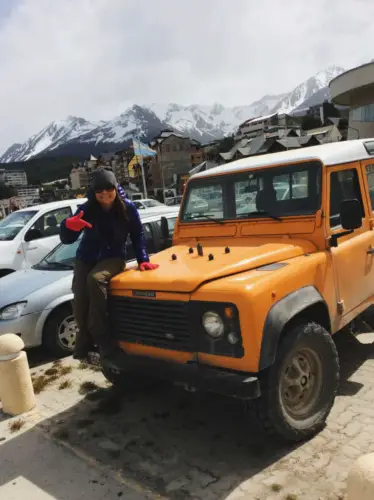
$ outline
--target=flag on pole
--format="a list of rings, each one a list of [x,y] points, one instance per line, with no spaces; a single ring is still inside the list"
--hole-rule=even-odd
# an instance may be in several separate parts
[[[136,156],[147,157],[152,156],[156,156],[157,152],[152,149],[147,145],[143,143],[138,139],[133,138],[133,145],[134,153]]]

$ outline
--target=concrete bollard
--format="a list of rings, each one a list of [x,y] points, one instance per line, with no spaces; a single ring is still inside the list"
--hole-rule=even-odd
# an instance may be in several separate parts
[[[347,482],[347,490],[348,500],[374,500],[374,452],[360,457],[353,465],[349,472]]]
[[[35,407],[36,403],[27,356],[23,349],[25,344],[20,337],[14,334],[9,333],[0,336],[0,397],[3,412],[15,416],[29,411]]]

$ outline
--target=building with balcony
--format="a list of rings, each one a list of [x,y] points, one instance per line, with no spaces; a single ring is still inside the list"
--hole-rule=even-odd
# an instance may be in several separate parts
[[[0,182],[8,186],[16,187],[27,186],[28,182],[26,172],[23,170],[10,170],[2,169],[0,172]]]
[[[349,70],[332,80],[329,85],[332,100],[334,104],[342,106],[349,106],[350,110],[349,114],[348,133],[348,139],[353,139],[370,137],[374,137],[374,61]]]

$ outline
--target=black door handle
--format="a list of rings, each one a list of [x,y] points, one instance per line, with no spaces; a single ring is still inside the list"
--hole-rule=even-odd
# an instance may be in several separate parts
[[[372,246],[368,251],[367,249],[367,254],[374,254],[374,249]]]

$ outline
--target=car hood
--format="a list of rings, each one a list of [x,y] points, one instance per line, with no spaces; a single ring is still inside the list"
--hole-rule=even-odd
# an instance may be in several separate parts
[[[159,264],[159,268],[151,272],[141,272],[137,270],[127,270],[111,280],[111,290],[143,290],[181,292],[194,292],[202,283],[250,270],[269,264],[293,258],[316,250],[315,246],[310,242],[302,240],[274,241],[254,239],[246,242],[235,242],[231,241],[210,241],[203,244],[203,256],[197,255],[196,244],[178,245],[152,256],[152,262]],[[194,252],[189,254],[189,248],[194,246]],[[226,252],[226,247],[230,249]]]
[[[0,308],[10,304],[24,300],[31,294],[47,286],[60,280],[66,279],[72,276],[73,270],[61,271],[38,270],[32,269],[27,269],[14,272],[0,279]]]
[[[6,241],[0,240],[0,269],[2,268],[5,263],[5,267],[7,267],[8,263],[8,262],[13,260],[15,252],[17,245],[14,240],[8,241]]]

